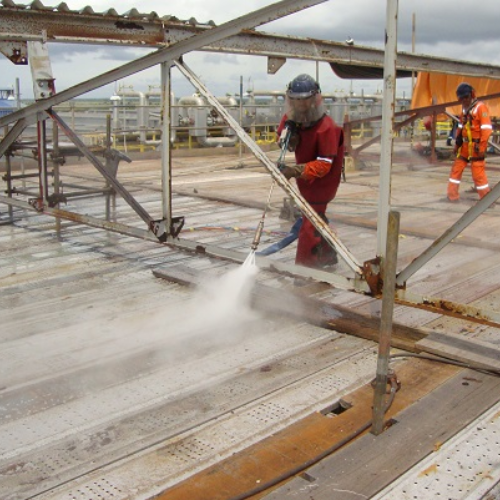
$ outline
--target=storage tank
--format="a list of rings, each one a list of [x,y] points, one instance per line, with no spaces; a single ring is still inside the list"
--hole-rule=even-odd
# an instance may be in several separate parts
[[[15,98],[13,89],[0,89],[0,117],[7,115],[15,110]]]

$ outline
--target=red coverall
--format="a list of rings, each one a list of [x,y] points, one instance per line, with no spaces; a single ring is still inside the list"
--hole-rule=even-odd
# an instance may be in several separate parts
[[[483,102],[475,100],[468,110],[462,109],[461,121],[458,128],[457,135],[462,137],[463,143],[458,150],[458,155],[453,164],[450,175],[447,191],[448,200],[455,201],[459,200],[459,187],[464,169],[469,161],[471,162],[471,168],[472,176],[479,198],[483,198],[490,190],[487,177],[485,170],[485,157],[488,140],[492,132],[492,126],[487,106]]]
[[[311,127],[307,128],[298,127],[299,141],[295,151],[296,163],[304,165],[304,173],[296,180],[299,191],[304,198],[319,215],[326,220],[325,212],[328,204],[335,196],[340,182],[344,155],[344,141],[343,130],[329,116],[325,115]],[[322,238],[308,219],[304,217],[299,233],[295,264],[311,267],[321,267],[331,255],[332,250],[329,244]],[[279,138],[287,118],[285,114],[282,119],[277,132]]]

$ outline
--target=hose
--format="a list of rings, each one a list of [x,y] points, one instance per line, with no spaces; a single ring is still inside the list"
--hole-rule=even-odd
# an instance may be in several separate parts
[[[232,497],[227,500],[245,500],[253,496],[263,492],[290,478],[300,473],[316,464],[353,440],[372,426],[373,420],[371,419],[335,444],[328,448],[318,455],[300,464],[270,480],[259,485],[250,490]],[[393,403],[396,393],[400,386],[399,382],[395,376],[389,377],[391,387],[388,400],[384,412],[385,414]]]
[[[371,418],[369,421],[338,442],[315,457],[306,461],[270,480],[264,483],[260,484],[254,488],[230,498],[229,500],[245,500],[253,496],[263,492],[299,473],[309,468],[333,453],[371,427],[372,423]]]
[[[257,227],[253,241],[250,249],[254,252],[257,250],[262,234],[264,227],[265,218],[267,210],[270,205],[271,198],[276,182],[277,181],[273,180],[268,194],[268,198],[264,208],[262,216],[260,221]],[[281,150],[279,158],[277,163],[279,168],[282,163],[287,150],[292,132],[292,127],[285,124],[285,137],[283,138]]]
[[[407,353],[405,354],[399,354],[391,355],[389,359],[404,358],[409,358],[409,357],[421,359],[443,363],[457,366],[474,370],[475,371],[489,375],[496,376],[500,376],[500,371],[498,370],[482,368],[477,366],[472,365],[468,363],[453,360],[444,358],[425,355],[421,354]]]

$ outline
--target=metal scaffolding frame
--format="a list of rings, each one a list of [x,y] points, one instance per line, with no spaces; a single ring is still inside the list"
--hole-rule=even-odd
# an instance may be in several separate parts
[[[171,202],[171,162],[169,141],[162,141],[162,217],[156,220],[132,196],[93,152],[89,150],[70,128],[52,108],[56,105],[155,65],[161,65],[163,106],[163,137],[170,137],[170,70],[174,66],[204,95],[269,172],[273,180],[291,197],[320,233],[339,254],[354,273],[350,279],[333,273],[273,262],[258,256],[258,266],[327,282],[335,286],[404,304],[500,327],[500,313],[476,308],[439,299],[419,296],[406,289],[406,281],[495,201],[500,195],[500,187],[497,186],[405,269],[396,275],[394,292],[389,298],[383,289],[389,217],[392,211],[390,201],[393,136],[396,128],[394,108],[396,71],[400,69],[500,78],[500,67],[397,52],[396,40],[398,0],[387,0],[387,31],[385,51],[333,42],[274,35],[247,30],[320,3],[327,0],[283,0],[217,27],[160,20],[154,17],[140,19],[142,44],[134,30],[125,33],[117,29],[116,13],[110,12],[99,18],[99,22],[87,25],[85,33],[72,31],[84,15],[96,19],[95,14],[3,7],[0,22],[0,47],[5,55],[21,64],[27,63],[19,54],[28,54],[25,43],[44,44],[48,42],[103,43],[126,45],[160,47],[157,51],[63,91],[39,100],[32,105],[0,118],[0,127],[11,127],[0,143],[0,156],[6,155],[13,144],[27,126],[37,123],[41,147],[39,148],[40,196],[27,202],[0,195],[0,202],[97,227],[197,252],[203,247],[203,253],[240,262],[247,256],[218,247],[202,245],[178,237],[183,223],[182,217],[173,217]],[[384,68],[384,97],[382,121],[380,183],[377,236],[377,254],[374,259],[361,264],[337,237],[240,126],[226,111],[182,60],[182,55],[197,50],[252,54],[268,57],[268,72],[274,73],[288,58],[344,63]],[[144,230],[63,210],[49,203],[46,179],[47,165],[45,142],[45,124],[47,119],[53,120],[79,150],[96,168],[115,191],[122,196],[146,224]]]

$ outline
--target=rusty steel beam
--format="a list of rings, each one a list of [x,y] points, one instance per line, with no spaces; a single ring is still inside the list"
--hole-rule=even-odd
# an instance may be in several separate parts
[[[395,298],[395,302],[402,305],[413,307],[440,314],[453,317],[464,320],[500,328],[500,313],[496,311],[475,307],[467,304],[463,304],[435,297],[425,296],[402,289],[396,289]]]
[[[0,11],[0,38],[4,40],[19,41],[36,39],[42,41],[59,41],[71,43],[94,43],[143,46],[153,47],[168,44],[168,26],[183,28],[184,23],[180,21],[170,20],[166,22],[162,19],[148,18],[131,19],[125,16],[113,15],[81,14],[74,11],[65,12],[57,11],[17,9],[2,7]]]
[[[245,29],[253,28],[319,4],[328,0],[282,0],[276,3],[249,13],[210,30],[206,30],[195,36],[161,49],[86,81],[64,90],[52,96],[0,118],[0,127],[24,117],[29,116],[113,82],[157,65],[180,58],[185,54],[238,33]]]
[[[38,209],[30,203],[25,201],[0,195],[0,202],[16,208],[40,213],[69,221],[86,225],[96,228],[134,237],[140,239],[146,240],[158,243],[158,240],[152,232],[116,222],[103,220],[92,216],[80,214],[61,209],[44,206],[40,209]]]
[[[171,16],[160,18],[154,15],[140,14],[133,16],[119,16],[115,12],[100,14],[71,11],[33,10],[3,7],[0,11],[0,39],[7,42],[35,40],[52,42],[119,45],[159,48],[172,45],[214,28],[213,23],[200,24],[195,20],[183,21]],[[384,51],[374,48],[318,39],[272,34],[245,29],[238,34],[229,36],[222,40],[212,41],[197,49],[206,51],[265,56],[278,60],[287,58],[320,61],[383,68],[384,58]],[[399,52],[397,58],[397,70],[437,72],[500,79],[500,67],[489,64],[454,60],[446,58]]]

